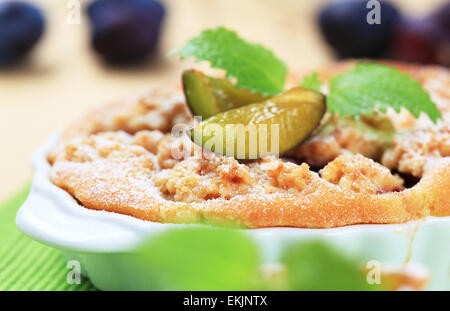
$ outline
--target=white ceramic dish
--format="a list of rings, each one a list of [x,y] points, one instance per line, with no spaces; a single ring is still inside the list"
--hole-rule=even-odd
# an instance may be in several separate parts
[[[32,162],[35,172],[29,196],[18,212],[16,220],[17,226],[26,234],[39,241],[60,249],[65,253],[68,259],[74,258],[80,261],[84,272],[99,289],[137,289],[122,280],[130,278],[126,258],[120,262],[111,259],[114,253],[125,254],[147,237],[173,228],[198,225],[163,224],[144,221],[128,216],[109,212],[89,210],[79,205],[74,198],[65,191],[52,184],[49,179],[50,166],[46,159],[47,152],[56,142],[58,135],[54,135],[47,143],[34,154]],[[328,229],[272,228],[242,230],[251,237],[260,245],[266,262],[274,262],[285,244],[294,241],[318,237],[336,245],[345,252],[358,254],[368,260],[401,264],[409,257],[411,261],[425,264],[432,272],[432,281],[428,289],[450,290],[450,217],[428,217],[427,219],[398,225],[357,225]]]

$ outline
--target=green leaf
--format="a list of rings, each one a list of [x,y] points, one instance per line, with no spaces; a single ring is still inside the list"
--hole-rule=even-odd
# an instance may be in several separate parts
[[[252,91],[257,91],[265,95],[269,94],[275,95],[283,91],[287,70],[285,64],[273,54],[273,52],[263,47],[262,45],[249,43],[239,37],[235,32],[222,27],[203,31],[200,35],[192,39],[183,47],[170,52],[169,55],[180,53],[182,58],[193,56],[199,61],[209,61],[212,67],[224,69],[227,73],[227,77],[233,77],[237,79],[236,87],[241,88],[248,88]]]
[[[240,290],[263,289],[259,273],[260,257],[259,251],[254,242],[242,233],[236,230],[205,227],[192,228],[174,229],[159,235],[155,236],[142,245],[133,255],[133,261],[128,263],[130,279],[127,286],[139,290],[143,289],[150,290]]]
[[[330,90],[327,100],[327,106],[331,112],[343,116],[371,115],[376,110],[382,112],[386,112],[387,108],[392,107],[397,113],[403,108],[408,110],[417,118],[421,112],[426,113],[434,123],[441,115],[436,105],[431,100],[429,95],[421,86],[418,81],[392,67],[373,63],[360,63],[356,67],[345,73],[333,77],[330,82]]]
[[[282,261],[285,265],[287,270],[286,273],[290,290],[321,290],[379,290],[378,286],[368,284],[360,263],[357,259],[345,256],[341,252],[320,240],[310,240],[295,244],[291,244],[284,252],[282,256]]]
[[[300,86],[304,88],[306,88],[311,89],[315,91],[320,92],[321,83],[320,80],[319,80],[316,72],[315,72],[310,75],[305,77]]]

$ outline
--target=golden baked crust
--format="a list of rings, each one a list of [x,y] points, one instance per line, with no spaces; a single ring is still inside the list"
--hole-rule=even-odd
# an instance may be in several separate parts
[[[234,159],[203,150],[184,136],[175,137],[169,133],[174,124],[192,122],[180,91],[176,89],[158,89],[131,101],[116,104],[101,108],[66,131],[61,140],[48,156],[51,167],[50,178],[54,184],[66,190],[84,206],[91,209],[104,210],[130,215],[144,220],[175,223],[230,223],[252,228],[278,226],[322,228],[362,223],[400,223],[430,215],[450,216],[450,203],[447,198],[450,194],[449,116],[450,98],[448,91],[450,76],[446,70],[435,67],[411,67],[400,65],[401,69],[411,73],[429,90],[444,115],[445,121],[434,126],[425,116],[416,121],[408,112],[390,115],[396,126],[408,131],[394,137],[391,144],[373,146],[376,140],[360,134],[350,125],[338,127],[329,133],[312,139],[289,154],[295,162],[269,157],[253,162],[241,163]],[[405,190],[402,178],[388,169],[403,173],[410,173],[422,179],[414,186]],[[320,73],[323,78],[348,67],[352,63],[341,63]],[[319,172],[312,171],[307,163],[323,167]],[[382,161],[378,163],[367,157]]]

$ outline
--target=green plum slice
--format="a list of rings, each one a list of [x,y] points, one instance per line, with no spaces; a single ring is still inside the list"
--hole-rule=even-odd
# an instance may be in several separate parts
[[[246,105],[253,103],[262,101],[268,98],[268,96],[263,96],[259,93],[255,92],[251,92],[247,89],[238,89],[227,79],[216,78],[207,76],[201,72],[194,70],[188,70],[183,73],[182,78],[183,87],[187,103],[194,116],[201,116],[205,119],[221,112]]]
[[[263,101],[225,111],[215,115],[199,123],[191,132],[191,136],[194,142],[208,150],[238,159],[257,159],[269,154],[278,155],[282,154],[296,146],[309,136],[319,124],[326,110],[325,99],[324,95],[313,90],[296,87],[279,95]]]

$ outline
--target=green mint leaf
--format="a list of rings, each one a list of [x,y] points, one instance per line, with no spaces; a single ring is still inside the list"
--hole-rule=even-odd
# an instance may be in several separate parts
[[[315,72],[310,75],[305,77],[302,82],[300,86],[304,88],[306,88],[311,89],[315,91],[320,92],[321,83],[320,80],[319,80],[316,72]]]
[[[356,67],[345,73],[333,77],[330,82],[330,90],[327,99],[327,106],[330,111],[341,116],[351,116],[366,115],[371,116],[375,109],[381,112],[386,112],[387,108],[391,107],[397,112],[404,108],[410,111],[415,117],[419,117],[421,112],[426,113],[430,118],[434,122],[441,117],[440,113],[435,103],[432,102],[429,95],[421,86],[418,82],[406,74],[402,73],[395,68],[384,65],[372,63],[360,63]]]
[[[317,290],[321,291],[350,290],[378,290],[381,288],[377,285],[369,285],[362,269],[361,261],[355,258],[344,255],[338,250],[321,240],[311,240],[292,244],[286,249],[282,255],[281,261],[286,267],[286,273],[290,290],[302,291]]]
[[[169,55],[180,53],[182,58],[193,56],[199,61],[209,61],[212,67],[224,69],[227,73],[227,77],[233,77],[237,79],[236,87],[241,88],[245,88],[262,93],[264,95],[270,94],[275,95],[283,91],[287,70],[285,64],[273,54],[273,52],[263,47],[262,45],[249,43],[239,37],[235,32],[222,27],[203,31],[200,35],[192,39],[183,47],[170,52]]]
[[[255,243],[247,236],[236,230],[206,227],[172,229],[152,237],[135,250],[132,254],[125,256],[118,253],[112,265],[126,264],[127,274],[123,280],[128,289],[139,290],[240,290],[263,289],[265,285],[262,282],[259,269],[261,262],[260,253]]]

